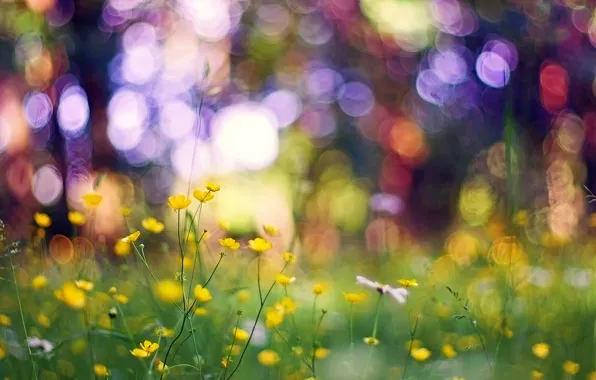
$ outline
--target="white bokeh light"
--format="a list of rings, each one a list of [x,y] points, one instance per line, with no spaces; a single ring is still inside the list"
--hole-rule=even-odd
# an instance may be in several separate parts
[[[209,41],[217,41],[223,39],[231,29],[230,8],[229,0],[203,0],[199,1],[193,0],[182,0],[180,3],[182,12],[189,18],[192,23],[196,33],[201,37]]]
[[[185,137],[192,131],[196,121],[196,112],[186,103],[179,100],[174,100],[166,103],[160,108],[159,127],[161,134],[170,139],[175,140]]]
[[[161,57],[157,50],[146,46],[136,46],[136,47],[129,49],[123,58],[121,71],[123,79],[132,84],[141,85],[148,83],[153,78],[157,71]]]
[[[142,127],[138,127],[123,129],[116,125],[109,123],[107,129],[107,135],[110,141],[115,148],[119,150],[124,151],[131,149],[137,146],[141,140],[145,129]]]
[[[290,126],[299,116],[302,110],[302,104],[301,100],[297,94],[291,91],[285,90],[279,90],[270,94],[262,101],[262,105],[266,107],[273,112],[277,120],[278,126],[280,128],[284,128]]]
[[[32,182],[32,193],[39,203],[43,205],[51,205],[57,202],[62,194],[63,190],[63,182],[62,177],[59,172],[54,166],[48,165],[44,165],[35,172]]]
[[[229,164],[236,170],[258,170],[266,168],[274,162],[277,157],[279,148],[279,142],[276,117],[269,109],[254,103],[245,103],[226,107],[217,112],[212,120],[213,142],[218,158]]]
[[[122,130],[136,129],[142,126],[148,118],[149,110],[145,96],[141,93],[124,88],[116,91],[110,100],[107,109],[110,124]]]
[[[80,86],[77,85],[66,88],[63,92],[60,98],[57,114],[57,118],[60,129],[65,136],[75,137],[81,134],[89,119],[90,113],[87,97],[85,92]]]

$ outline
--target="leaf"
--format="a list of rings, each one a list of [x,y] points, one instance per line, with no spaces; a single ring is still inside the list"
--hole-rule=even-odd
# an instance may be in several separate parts
[[[456,314],[458,315],[454,315],[453,318],[457,320],[463,319],[468,317],[467,316],[463,314]]]

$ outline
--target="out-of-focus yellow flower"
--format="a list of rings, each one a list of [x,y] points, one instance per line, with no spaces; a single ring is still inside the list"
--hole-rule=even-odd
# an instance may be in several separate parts
[[[231,227],[231,223],[225,220],[219,220],[218,223],[219,228],[223,230],[224,231],[229,231]]]
[[[263,225],[263,228],[266,234],[272,237],[275,237],[280,235],[280,230],[274,226],[272,225]]]
[[[365,337],[363,340],[365,344],[370,345],[377,345],[379,344],[379,340],[377,338],[373,337]]]
[[[320,295],[325,291],[325,287],[324,285],[320,283],[317,283],[313,285],[312,290],[315,295]]]
[[[320,347],[316,349],[314,353],[315,359],[320,360],[322,360],[326,358],[330,353],[330,349]]]
[[[457,353],[454,348],[451,344],[445,344],[444,346],[443,344],[442,351],[443,355],[448,358],[455,358],[457,355]]]
[[[117,288],[112,286],[112,287],[109,288],[108,293],[109,295],[113,295],[117,294]]]
[[[249,240],[249,248],[253,251],[257,253],[262,253],[267,251],[271,249],[273,246],[271,243],[264,239],[259,237],[251,240]]]
[[[454,376],[453,375],[452,380],[465,380],[465,378],[463,377],[458,376]]]
[[[157,336],[164,337],[170,337],[174,335],[174,330],[162,326],[155,329],[155,333]]]
[[[416,279],[402,279],[398,280],[399,285],[400,285],[405,288],[413,287],[417,287],[418,285],[418,283]]]
[[[141,225],[142,223],[143,228],[152,233],[157,234],[161,233],[164,229],[165,225],[153,217],[149,217],[144,219],[143,219]]]
[[[42,326],[46,328],[47,328],[50,326],[51,322],[49,318],[44,314],[39,314],[37,317],[37,322]]]
[[[52,221],[49,215],[45,213],[36,212],[34,215],[34,219],[37,225],[42,228],[47,228],[51,226],[52,222]]]
[[[266,326],[267,328],[271,328],[279,326],[283,321],[284,317],[284,313],[276,308],[269,308],[266,313]]]
[[[149,353],[154,353],[159,348],[159,344],[154,342],[148,341],[150,340],[146,340],[140,343],[140,348]]]
[[[513,221],[515,225],[521,226],[525,226],[527,223],[529,219],[529,215],[527,210],[518,210],[513,217]]]
[[[191,199],[189,199],[184,195],[173,195],[175,196],[170,196],[168,199],[168,203],[169,207],[175,210],[177,210],[186,209],[191,203]]]
[[[543,379],[544,375],[541,371],[537,370],[532,370],[531,373],[531,379],[534,380],[539,380]]]
[[[122,294],[117,294],[113,296],[115,297],[114,298],[118,303],[123,304],[127,304],[129,301],[129,299],[126,295]]]
[[[78,288],[86,291],[89,292],[93,290],[94,286],[93,282],[88,281],[84,280],[78,280],[74,282],[76,283],[75,284]]]
[[[92,209],[98,207],[101,202],[103,198],[102,196],[94,192],[90,192],[83,195],[82,198],[83,203],[87,208],[91,208]]]
[[[239,249],[240,245],[235,239],[231,238],[222,238],[224,239],[219,239],[219,244],[223,247],[233,251]]]
[[[279,362],[280,358],[278,353],[274,351],[268,349],[261,351],[257,356],[257,358],[260,364],[267,367],[274,366]]]
[[[353,304],[359,303],[366,299],[366,294],[362,292],[358,293],[343,293],[343,296],[346,301]]]
[[[228,358],[227,356],[223,358],[221,362],[220,362],[223,367],[228,367],[229,363],[232,362],[231,358]]]
[[[194,295],[196,300],[204,303],[209,301],[213,298],[209,290],[200,285],[196,285],[194,289]]]
[[[116,242],[113,249],[115,254],[118,256],[123,257],[129,255],[131,252],[131,243],[127,242],[126,242],[121,239],[121,240],[116,241]]]
[[[241,352],[241,348],[239,345],[235,344],[234,345],[230,345],[226,346],[224,351],[230,355],[232,356],[236,356],[240,354]]]
[[[69,307],[73,309],[81,309],[85,307],[86,303],[86,296],[85,291],[82,290],[73,283],[71,282],[65,282],[61,288],[55,291],[56,298],[63,302]]]
[[[31,284],[32,288],[36,290],[40,290],[44,288],[48,285],[48,279],[43,275],[38,275],[33,278]]]
[[[78,226],[82,226],[86,222],[86,218],[84,214],[78,211],[69,211],[67,217],[68,215],[68,219],[72,225]]]
[[[101,364],[94,364],[93,368],[95,376],[105,377],[109,375],[109,373],[108,369],[105,365]]]
[[[141,234],[140,231],[136,231],[121,239],[121,241],[127,243],[131,243],[137,241]]]
[[[570,375],[574,375],[578,373],[580,369],[580,365],[578,363],[568,360],[564,362],[563,366],[564,372]]]
[[[284,261],[289,264],[294,264],[296,261],[296,257],[293,253],[285,251],[283,255]]]
[[[431,355],[431,351],[426,348],[422,347],[423,348],[413,348],[411,351],[411,355],[415,360],[420,361],[424,361],[428,359]]]
[[[0,325],[7,327],[11,325],[11,318],[4,314],[0,314]]]
[[[545,359],[549,355],[550,351],[550,346],[546,343],[537,343],[532,346],[532,351],[535,356],[541,359]]]
[[[303,353],[303,348],[300,346],[293,346],[292,349],[292,354],[295,356],[301,356]]]
[[[250,293],[248,290],[244,289],[239,291],[238,291],[236,295],[237,298],[240,303],[247,303],[250,298]]]
[[[593,371],[588,374],[587,380],[596,380],[596,371]]]
[[[281,312],[285,314],[290,314],[295,312],[297,308],[297,304],[292,300],[292,298],[286,296],[280,301],[282,302],[278,302],[273,306]]]
[[[211,192],[217,192],[221,189],[220,185],[216,184],[212,182],[208,182],[206,185],[206,189]]]
[[[168,367],[165,363],[161,361],[157,361],[157,370],[159,373],[163,373],[168,371],[169,368]]]
[[[278,273],[275,278],[276,282],[281,285],[286,286],[291,284],[295,282],[296,278],[294,277],[289,277],[281,273]]]
[[[161,281],[156,285],[155,290],[156,295],[161,301],[166,302],[177,302],[182,299],[183,295],[183,291],[182,287],[180,283],[173,280],[166,279]]]
[[[131,215],[132,213],[132,209],[129,207],[124,206],[120,208],[120,212],[122,216],[126,217]]]
[[[146,358],[150,356],[151,354],[148,352],[142,349],[138,348],[134,348],[134,349],[130,351],[132,355],[138,358]]]
[[[207,316],[208,314],[208,310],[205,308],[203,307],[199,307],[195,309],[195,315],[200,317]]]
[[[205,191],[197,189],[193,192],[193,196],[201,203],[205,203],[213,199],[215,197],[214,196],[213,192],[209,191]]]
[[[234,328],[232,333],[235,340],[239,342],[243,342],[248,340],[250,335],[248,332],[242,329],[238,328]]]

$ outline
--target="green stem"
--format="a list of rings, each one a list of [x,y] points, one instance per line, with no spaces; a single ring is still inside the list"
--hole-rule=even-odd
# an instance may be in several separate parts
[[[349,314],[349,329],[350,345],[350,349],[352,356],[353,354],[354,349],[353,330],[353,303],[350,303]]]
[[[410,329],[410,341],[407,354],[406,353],[406,358],[404,368],[403,377],[401,378],[405,379],[406,374],[408,366],[410,356],[412,351],[415,334],[416,333],[419,320],[419,316],[417,314],[415,324],[413,329]],[[410,324],[410,314],[408,317],[408,321]]]
[[[372,338],[376,338],[377,331],[378,329],[378,325],[380,310],[381,301],[384,294],[380,293],[378,298],[375,309],[375,318],[372,335]],[[372,354],[372,351],[374,346],[370,345],[372,346],[369,349],[369,353],[366,360],[362,377],[362,380],[366,378],[367,371]]]
[[[260,276],[260,268],[261,258],[261,254],[258,254],[257,259],[257,279],[258,291],[259,295],[260,303],[263,303],[263,299],[262,294]]]

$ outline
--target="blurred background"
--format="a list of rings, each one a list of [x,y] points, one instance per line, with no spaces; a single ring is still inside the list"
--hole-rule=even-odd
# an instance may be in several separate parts
[[[533,210],[516,216],[527,224],[526,233],[532,242],[575,239],[586,227],[586,186],[592,189],[596,154],[596,19],[592,0],[272,0],[1,0],[0,5],[0,215],[10,235],[28,235],[33,213],[42,210],[53,218],[50,234],[71,234],[67,210],[82,209],[80,198],[96,184],[105,201],[80,233],[114,239],[125,233],[123,222],[113,216],[121,206],[139,208],[162,219],[167,196],[198,186],[213,178],[226,190],[205,217],[207,225],[225,220],[238,232],[269,222],[287,231],[301,230],[304,246],[324,259],[325,253],[337,252],[348,236],[365,242],[370,251],[380,244],[396,247],[415,241],[447,238],[457,222],[486,227],[489,234],[499,235],[509,215],[504,204],[515,204],[515,210]],[[299,226],[293,219],[301,193],[306,194]]]

